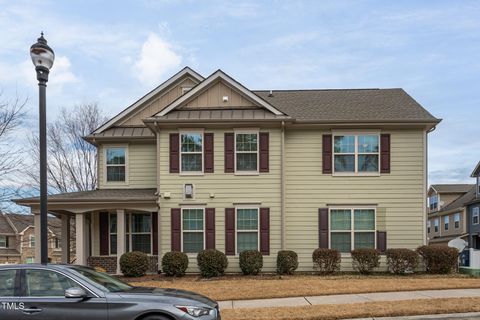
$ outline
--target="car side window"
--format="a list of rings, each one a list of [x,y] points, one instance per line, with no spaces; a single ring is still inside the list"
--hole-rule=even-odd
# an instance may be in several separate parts
[[[79,286],[76,283],[67,277],[61,274],[54,271],[48,270],[27,269],[25,273],[26,287],[26,295],[32,297],[36,297],[55,296],[64,297],[66,289]]]
[[[16,274],[16,270],[4,270],[0,271],[0,297],[13,297],[15,294],[15,286]]]

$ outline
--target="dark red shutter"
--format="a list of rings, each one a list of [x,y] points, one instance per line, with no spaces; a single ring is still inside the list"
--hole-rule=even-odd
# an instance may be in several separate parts
[[[386,231],[377,231],[377,235],[376,233],[377,239],[377,249],[381,252],[385,252],[387,248],[387,235]]]
[[[235,255],[235,208],[226,208],[225,211],[225,254],[228,255]]]
[[[380,147],[381,151],[380,156],[380,161],[381,167],[380,172],[383,173],[390,173],[390,146],[391,142],[390,138],[390,134],[381,134],[380,143]]]
[[[170,173],[179,173],[179,134],[177,133],[171,133],[170,136],[169,141],[170,157]]]
[[[152,240],[153,242],[152,247],[152,251],[153,255],[158,255],[158,212],[152,212]]]
[[[324,134],[322,138],[322,164],[323,168],[322,170],[323,174],[331,174],[332,172],[332,135],[330,134]]]
[[[224,136],[224,169],[225,173],[232,173],[235,171],[234,164],[235,151],[234,148],[234,133],[225,133]]]
[[[270,253],[270,209],[268,208],[260,208],[260,252],[264,255],[269,255]]]
[[[109,249],[109,213],[107,212],[100,212],[99,215],[99,221],[100,243],[100,255],[108,255],[110,254]]]
[[[213,173],[214,171],[214,134],[212,133],[204,133],[204,172],[207,173]]]
[[[318,210],[319,216],[318,220],[319,222],[319,226],[318,224],[319,232],[319,248],[329,248],[329,244],[328,237],[329,229],[328,208],[321,208]]]
[[[259,134],[259,156],[260,162],[259,171],[262,172],[269,172],[269,133],[267,132],[262,132],[260,133]]]
[[[206,208],[205,213],[206,228],[205,233],[206,231],[206,249],[215,249],[215,208]]]
[[[177,208],[172,208],[171,211],[171,250],[174,251],[181,251],[181,209]]]

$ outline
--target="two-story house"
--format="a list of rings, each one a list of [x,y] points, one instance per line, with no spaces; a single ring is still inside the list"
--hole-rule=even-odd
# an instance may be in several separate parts
[[[299,253],[299,271],[312,271],[311,253],[318,247],[339,249],[342,253],[342,270],[351,269],[350,250],[357,248],[413,248],[426,243],[427,134],[440,122],[402,89],[274,90],[251,90],[220,70],[205,78],[190,68],[185,68],[121,112],[84,139],[98,147],[98,190],[48,196],[48,210],[60,217],[75,216],[77,263],[101,266],[113,273],[118,271],[118,258],[126,251],[143,251],[151,256],[151,271],[155,272],[163,253],[173,250],[186,252],[190,258],[189,272],[196,272],[196,253],[205,248],[215,248],[226,253],[229,260],[228,272],[239,272],[238,257],[240,252],[247,249],[258,249],[264,256],[264,271],[275,272],[277,252],[285,248]],[[18,204],[29,206],[37,218],[39,210],[39,198],[17,199]],[[63,218],[63,228],[67,228],[68,219]]]
[[[468,217],[469,247],[476,249],[480,249],[480,160],[479,162],[473,171],[471,177],[476,179],[476,183],[473,189],[472,195],[470,199],[465,204],[467,208]]]
[[[428,206],[427,235],[429,244],[446,244],[451,240],[458,237],[468,240],[467,221],[467,211],[465,203],[471,196],[473,185],[469,184],[436,184],[430,186],[427,193],[428,199]]]
[[[0,264],[25,263],[33,263],[35,256],[36,239],[34,229],[34,216],[30,214],[18,214],[1,212],[0,215]],[[50,261],[55,263],[61,261],[60,238],[61,240],[60,220],[54,217],[49,217],[48,222],[48,245],[49,251],[48,255]]]

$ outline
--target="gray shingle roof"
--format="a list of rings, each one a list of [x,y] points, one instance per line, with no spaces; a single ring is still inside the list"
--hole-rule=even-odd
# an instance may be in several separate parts
[[[0,234],[14,234],[15,232],[11,226],[8,222],[7,219],[4,214],[0,214]]]
[[[471,184],[434,184],[430,186],[435,189],[438,193],[465,193],[469,191],[475,185]]]
[[[0,250],[0,256],[12,255],[16,256],[20,255],[19,251],[15,249],[11,248],[3,248],[1,249]]]
[[[344,89],[322,90],[274,90],[272,96],[269,96],[270,91],[253,91],[259,96],[278,109],[299,121],[326,122],[338,122],[342,121],[355,122],[387,122],[391,121],[400,122],[429,122],[434,123],[439,121],[402,89]]]
[[[21,232],[27,228],[27,227],[34,226],[34,214],[18,214],[8,213],[7,216],[11,223],[14,225],[18,232]],[[52,216],[48,216],[48,226],[53,233],[57,235],[61,235],[61,220]]]

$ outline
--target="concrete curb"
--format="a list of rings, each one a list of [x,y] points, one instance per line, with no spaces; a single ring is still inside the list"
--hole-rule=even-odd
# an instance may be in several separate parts
[[[344,319],[347,320],[392,320],[396,319],[407,320],[411,320],[434,319],[480,319],[480,312],[475,312],[471,313],[463,313],[447,314],[425,315],[412,316],[390,317],[380,317],[364,318],[360,318]]]

